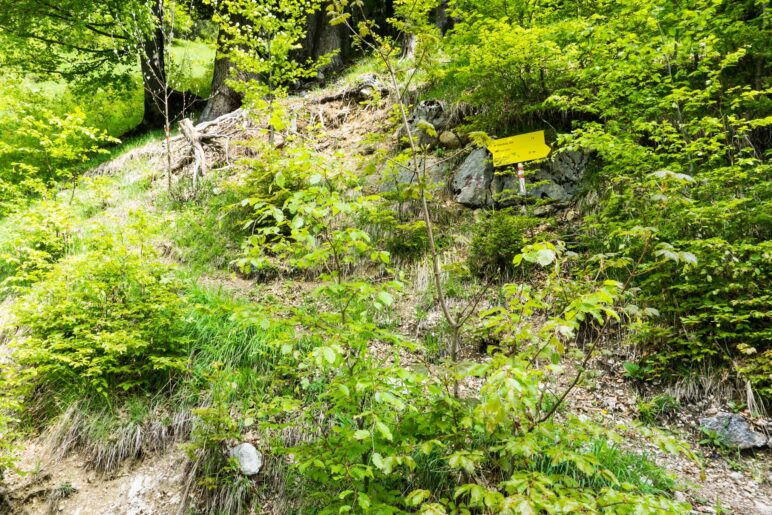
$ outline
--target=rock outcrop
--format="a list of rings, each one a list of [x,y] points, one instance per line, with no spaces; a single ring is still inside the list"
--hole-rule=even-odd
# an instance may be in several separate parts
[[[449,182],[455,200],[463,205],[474,208],[496,205],[501,206],[513,205],[519,194],[518,182],[514,171],[494,170],[490,155],[486,149],[475,149],[453,173]],[[527,182],[533,186],[528,188],[528,196],[539,199],[548,199],[556,201],[567,201],[578,191],[589,161],[587,154],[577,152],[564,152],[555,155],[538,169],[527,171]]]
[[[417,140],[419,145],[432,147],[436,145],[438,141],[438,136],[450,128],[450,118],[441,102],[434,100],[421,101],[413,110],[408,120],[411,132]],[[434,135],[430,134],[420,126],[427,124],[432,126],[436,132]],[[402,127],[397,134],[400,139],[404,138],[407,135]]]
[[[492,185],[494,175],[492,162],[488,151],[484,149],[476,149],[470,154],[453,174],[450,185],[456,201],[468,207],[477,208],[493,204]]]
[[[720,413],[714,416],[700,419],[700,426],[703,431],[707,431],[714,432],[721,443],[727,447],[740,450],[744,450],[765,447],[770,445],[770,438],[766,435],[753,429],[751,425],[742,415],[727,413]]]

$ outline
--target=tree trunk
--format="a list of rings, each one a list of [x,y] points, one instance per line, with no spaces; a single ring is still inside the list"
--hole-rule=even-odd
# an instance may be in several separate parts
[[[327,6],[323,5],[319,10],[308,16],[306,27],[306,36],[300,56],[300,60],[316,60],[325,55],[333,54],[330,63],[324,67],[320,71],[341,69],[350,58],[350,37],[348,37],[348,29],[343,25],[333,26],[330,22],[330,18],[327,12]]]
[[[144,42],[140,59],[141,69],[143,80],[144,102],[144,113],[141,125],[145,128],[159,128],[164,127],[165,121],[164,105],[167,95],[167,88],[164,57],[164,47],[165,41],[162,26],[162,15],[160,2],[153,2],[152,12],[157,25],[152,37]]]
[[[453,28],[454,20],[448,14],[449,0],[442,0],[439,6],[435,9],[434,16],[434,21],[436,25],[440,30],[443,35],[448,31]]]
[[[233,71],[233,66],[228,57],[218,47],[214,68],[211,92],[210,96],[202,112],[199,122],[210,121],[230,112],[234,111],[240,107],[242,103],[242,95],[231,88],[226,82],[230,78]]]
[[[418,40],[414,34],[404,34],[402,45],[400,58],[409,60],[415,58],[416,53],[417,49]]]
[[[165,47],[167,43],[162,26],[163,22],[162,0],[154,1],[152,11],[156,24],[152,37],[143,42],[140,62],[143,79],[144,112],[141,124],[134,130],[141,131],[163,128],[174,120],[185,116],[200,100],[195,94],[172,90],[167,81],[165,62]]]

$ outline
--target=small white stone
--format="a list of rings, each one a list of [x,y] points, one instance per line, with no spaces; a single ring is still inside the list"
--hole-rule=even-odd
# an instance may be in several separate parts
[[[263,463],[263,458],[261,453],[250,443],[242,443],[235,447],[231,448],[229,452],[230,456],[236,459],[243,474],[247,476],[251,476],[256,474],[261,470]]]

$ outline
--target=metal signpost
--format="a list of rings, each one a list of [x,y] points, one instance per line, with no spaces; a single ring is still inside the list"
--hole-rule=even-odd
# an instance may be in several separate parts
[[[533,161],[537,159],[543,159],[549,155],[551,149],[544,141],[544,131],[536,131],[500,139],[494,140],[487,146],[493,156],[493,166],[496,167],[509,165],[517,163],[517,180],[520,185],[520,195],[525,196],[525,168],[522,164],[527,161]],[[523,208],[525,211],[525,204]]]
[[[493,163],[494,167],[498,167],[540,159],[547,157],[551,149],[545,142],[543,130],[529,133],[513,136],[492,141],[488,146],[488,150],[493,154]]]
[[[499,167],[517,163],[517,176],[519,184],[519,191],[521,196],[525,196],[526,192],[524,168],[523,162],[546,158],[549,154],[551,149],[545,142],[544,131],[533,132],[494,140],[487,147],[493,156],[493,163],[494,167]]]

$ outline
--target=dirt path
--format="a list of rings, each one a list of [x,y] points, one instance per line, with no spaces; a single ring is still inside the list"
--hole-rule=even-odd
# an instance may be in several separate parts
[[[182,481],[185,458],[183,451],[174,448],[160,455],[147,456],[143,460],[126,462],[119,469],[107,476],[102,477],[86,467],[84,457],[76,453],[58,462],[47,461],[45,457],[48,453],[44,444],[31,440],[20,454],[20,463],[29,470],[25,476],[11,475],[8,479],[9,490],[14,493],[18,509],[16,513],[25,515],[59,513],[76,515],[109,514],[133,515],[148,514],[169,515],[176,514],[181,503]]]
[[[569,402],[571,412],[599,420],[608,427],[621,428],[626,439],[623,446],[628,450],[646,455],[660,466],[673,473],[686,488],[684,492],[677,492],[677,497],[692,504],[695,513],[731,513],[739,515],[772,515],[772,453],[770,449],[749,453],[718,453],[713,448],[700,446],[698,429],[700,416],[720,410],[718,406],[698,408],[687,404],[682,406],[661,429],[683,442],[687,443],[700,462],[696,462],[681,454],[669,454],[662,451],[634,430],[630,429],[636,424],[638,395],[633,387],[622,375],[622,360],[606,356],[594,362],[595,378],[590,387],[582,387],[573,392]]]

